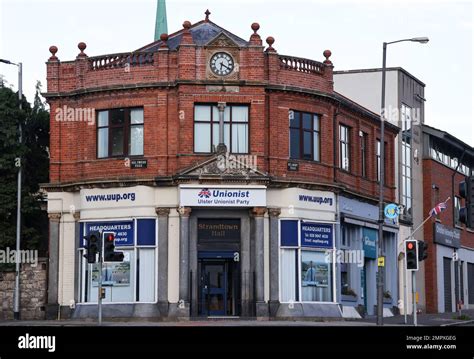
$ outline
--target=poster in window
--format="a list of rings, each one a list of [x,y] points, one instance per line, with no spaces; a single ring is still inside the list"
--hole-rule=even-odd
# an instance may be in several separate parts
[[[103,264],[102,273],[102,286],[130,286],[130,263],[129,256],[125,255],[124,262],[106,263]],[[92,276],[92,282],[93,286],[98,287],[99,264],[97,263],[93,265]]]
[[[325,263],[309,261],[302,261],[302,286],[328,287],[329,269],[329,264]]]

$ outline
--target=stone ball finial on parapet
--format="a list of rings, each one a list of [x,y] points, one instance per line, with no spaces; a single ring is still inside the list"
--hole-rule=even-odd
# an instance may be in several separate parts
[[[161,48],[165,49],[168,48],[168,44],[167,43],[169,36],[167,33],[162,33],[160,36],[160,41],[161,39],[162,43],[160,47]]]
[[[253,31],[253,33],[250,38],[250,42],[252,45],[256,45],[261,46],[262,44],[262,42],[260,36],[257,32],[260,28],[260,26],[258,23],[254,22],[253,24],[252,22],[251,28]]]
[[[51,55],[49,59],[49,61],[55,61],[59,60],[57,56],[56,58],[56,54],[58,50],[58,49],[55,45],[49,47],[49,52],[50,50]]]
[[[330,61],[329,58],[332,54],[330,50],[326,50],[323,53],[323,57],[324,55],[325,59],[323,63],[327,65],[332,65],[331,59]]]
[[[272,45],[274,44],[275,40],[272,36],[268,36],[270,37],[267,37],[266,42],[268,45],[268,49],[267,47],[266,52],[276,52],[276,51],[273,47]]]
[[[79,42],[78,47],[80,51],[80,52],[77,57],[87,57],[87,56],[84,52],[85,48],[86,50],[87,45],[83,42]]]

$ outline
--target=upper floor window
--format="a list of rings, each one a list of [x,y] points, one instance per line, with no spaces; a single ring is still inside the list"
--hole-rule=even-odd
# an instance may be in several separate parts
[[[211,105],[203,104],[194,106],[194,152],[201,153],[209,153],[215,151],[219,143],[219,110],[217,105]],[[249,107],[246,105],[226,105],[224,109],[224,143],[229,151],[233,153],[249,153]]]
[[[381,151],[380,140],[377,140],[376,149],[376,159],[377,177],[377,181],[380,182],[381,172]],[[387,157],[388,151],[387,153],[387,148],[388,146],[386,141],[384,144],[384,159],[385,159],[384,163],[387,163]],[[384,168],[384,183],[387,183],[387,165],[385,165]]]
[[[290,136],[289,146],[290,150],[290,159],[298,159],[320,161],[320,119],[318,115],[304,112],[289,110]]]
[[[350,171],[350,128],[344,125],[339,125],[339,165],[342,170]]]
[[[144,120],[142,108],[120,108],[122,109],[102,110],[97,112],[97,158],[128,156],[143,155],[144,141]]]
[[[361,176],[363,177],[367,177],[367,152],[368,134],[364,132],[360,131],[359,136],[360,134],[360,148],[361,154],[360,152],[361,158]]]
[[[454,199],[454,213],[455,225],[460,226],[461,226],[460,216],[461,202],[461,198],[457,196],[455,196]]]

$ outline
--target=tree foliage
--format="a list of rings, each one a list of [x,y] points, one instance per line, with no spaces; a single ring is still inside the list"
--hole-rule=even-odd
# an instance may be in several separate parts
[[[38,249],[42,252],[46,250],[48,234],[48,224],[46,211],[41,208],[45,206],[45,197],[40,191],[39,184],[48,182],[49,158],[49,113],[46,109],[41,97],[41,85],[38,81],[33,107],[24,97],[22,101],[22,109],[20,110],[18,94],[7,87],[0,87],[0,227],[0,249],[15,246],[16,236],[17,201],[17,176],[21,157],[22,175],[22,219],[21,236],[22,248],[29,249]],[[19,143],[19,123],[22,128],[22,144]]]

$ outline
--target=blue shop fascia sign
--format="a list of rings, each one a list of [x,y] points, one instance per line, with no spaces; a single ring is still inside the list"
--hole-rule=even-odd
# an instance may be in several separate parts
[[[364,227],[363,230],[363,236],[362,241],[363,243],[364,257],[373,259],[377,258],[377,253],[376,248],[378,232],[374,229]]]
[[[300,228],[300,244],[302,247],[321,248],[333,248],[333,240],[334,232],[332,224],[301,221],[299,224]],[[281,246],[298,246],[298,220],[281,220]]]
[[[95,231],[101,232],[115,232],[115,240],[116,246],[134,246],[134,221],[130,220],[131,221],[121,221],[99,222],[85,222],[85,228],[84,235],[88,234]]]

